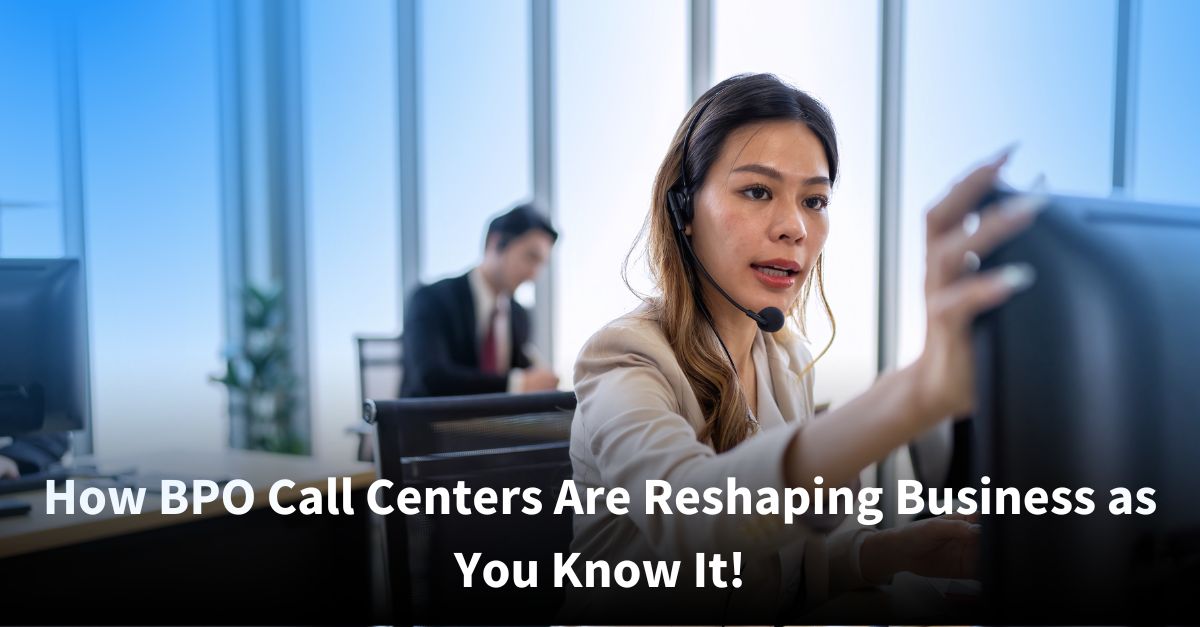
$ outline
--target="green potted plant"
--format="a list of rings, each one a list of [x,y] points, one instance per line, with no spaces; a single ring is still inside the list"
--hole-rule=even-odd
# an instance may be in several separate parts
[[[293,454],[308,454],[309,445],[296,434],[292,420],[296,402],[297,378],[291,370],[286,321],[281,287],[274,285],[261,287],[250,285],[243,292],[243,315],[244,343],[226,352],[226,371],[221,375],[210,375],[210,381],[224,385],[229,395],[230,414],[243,419],[233,423],[244,425],[246,447],[250,449]]]

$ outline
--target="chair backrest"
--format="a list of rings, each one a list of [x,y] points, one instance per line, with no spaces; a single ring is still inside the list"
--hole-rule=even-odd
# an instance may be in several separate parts
[[[394,398],[398,396],[403,375],[402,356],[402,336],[355,335],[355,339],[358,364],[359,386],[359,406],[368,399]]]
[[[393,398],[399,395],[403,372],[402,358],[403,354],[402,336],[362,335],[354,335],[357,359],[359,392],[358,407],[362,407],[368,398]],[[346,431],[359,437],[356,456],[359,461],[372,462],[375,458],[372,427],[357,421]]]
[[[562,590],[546,584],[553,573],[553,555],[569,550],[572,516],[552,514],[563,481],[572,477],[568,441],[576,400],[572,392],[519,395],[505,394],[367,401],[365,408],[367,421],[375,423],[377,448],[376,463],[380,477],[394,484],[384,497],[392,507],[400,490],[413,487],[421,493],[422,514],[391,513],[385,521],[393,621],[401,623],[512,623],[517,618],[550,623],[562,602]],[[531,516],[520,512],[528,504],[520,495],[512,500],[512,514],[485,515],[475,511],[474,494],[486,486],[502,497],[505,488],[537,488],[541,511]],[[483,583],[484,566],[491,560],[503,561],[511,570],[518,561],[529,575],[528,563],[536,562],[540,585],[532,588],[516,588],[511,577],[504,587],[492,588]],[[430,513],[424,509],[429,491],[441,488],[450,493],[450,513]],[[465,587],[456,552],[469,561],[474,553],[480,553],[472,587]],[[467,503],[473,514],[457,514],[453,490],[460,483],[472,491]]]

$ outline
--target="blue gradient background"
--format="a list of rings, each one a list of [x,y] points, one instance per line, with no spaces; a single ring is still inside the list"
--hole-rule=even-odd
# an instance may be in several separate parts
[[[38,203],[0,209],[0,254],[55,257],[63,253],[55,38],[61,23],[74,23],[77,29],[96,451],[110,455],[151,448],[222,449],[228,436],[223,391],[205,378],[220,368],[222,321],[217,7],[208,0],[71,2],[0,0],[0,203]],[[921,345],[922,209],[968,166],[1015,141],[1020,145],[1008,173],[1021,186],[1042,173],[1053,191],[1106,195],[1111,192],[1116,0],[986,1],[913,0],[907,4],[902,179],[901,356],[912,357]],[[354,443],[342,430],[356,421],[357,386],[352,334],[400,331],[395,11],[389,0],[304,0],[301,5],[303,110],[314,453],[348,459]],[[687,2],[561,2],[555,10],[555,198],[563,239],[555,251],[555,368],[568,383],[574,354],[596,327],[637,303],[617,274],[644,216],[655,166],[687,104]],[[531,195],[528,3],[521,0],[422,2],[420,22],[422,237],[422,280],[431,280],[467,269],[479,257],[486,218]],[[874,377],[876,194],[878,155],[878,3],[868,0],[833,2],[715,2],[714,79],[743,70],[775,71],[829,103],[845,143],[844,179],[834,196],[830,257],[841,261],[832,295],[844,333],[818,377],[818,400],[845,401]],[[1195,154],[1200,145],[1199,1],[1147,0],[1142,3],[1131,196],[1200,206]],[[634,284],[646,287],[643,271],[633,267]]]

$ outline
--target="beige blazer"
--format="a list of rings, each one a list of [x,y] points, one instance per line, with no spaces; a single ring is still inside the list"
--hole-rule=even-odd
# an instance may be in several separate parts
[[[602,621],[615,606],[631,610],[630,614],[613,617],[636,620],[648,609],[668,607],[670,620],[680,620],[679,608],[695,609],[705,621],[742,622],[798,613],[845,589],[867,585],[858,569],[858,551],[866,530],[857,528],[827,534],[842,518],[812,516],[787,526],[780,515],[645,515],[645,480],[666,479],[674,488],[726,486],[728,477],[736,477],[738,487],[775,489],[784,494],[783,458],[791,436],[813,417],[813,374],[800,375],[812,356],[800,340],[759,332],[752,351],[758,373],[758,414],[761,430],[730,451],[717,455],[710,442],[698,439],[704,425],[700,406],[652,312],[645,305],[605,326],[586,343],[576,362],[574,381],[578,403],[572,427],[570,448],[574,479],[581,492],[587,487],[624,487],[631,495],[629,514],[617,515],[604,511],[575,517],[572,550],[582,554],[580,559],[604,560],[612,564],[621,560],[676,559],[689,568],[698,553],[743,551],[742,588],[696,590],[685,586],[672,591],[646,591],[643,599],[629,603],[628,591],[589,590],[585,596],[568,590],[566,607],[581,617]],[[686,567],[680,580],[693,581],[695,572]]]

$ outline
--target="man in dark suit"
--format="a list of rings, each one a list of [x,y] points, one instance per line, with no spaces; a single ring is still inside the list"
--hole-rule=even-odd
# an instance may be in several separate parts
[[[483,263],[464,275],[439,281],[417,289],[406,303],[403,333],[404,374],[401,389],[401,397],[460,395],[507,392],[520,393],[550,390],[557,388],[558,378],[526,350],[531,332],[529,314],[511,297],[518,286],[534,278],[549,258],[557,233],[542,214],[529,205],[521,205],[494,219],[487,230]]]

